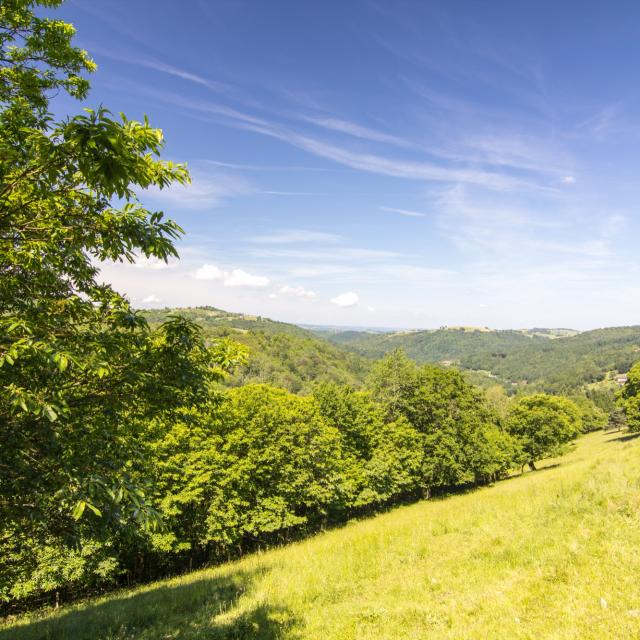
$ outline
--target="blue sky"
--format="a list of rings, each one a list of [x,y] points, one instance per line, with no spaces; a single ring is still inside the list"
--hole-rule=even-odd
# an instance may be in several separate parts
[[[181,261],[167,265],[141,259],[135,266],[104,264],[103,275],[140,307],[209,305],[296,322],[405,327],[484,324],[495,328],[545,326],[585,328],[640,323],[639,197],[640,141],[640,7],[635,3],[534,2],[432,2],[205,0],[166,1],[71,0],[57,13],[77,25],[79,42],[99,64],[87,106],[103,105],[137,119],[145,115],[166,133],[165,158],[189,163],[192,187],[140,194],[143,202],[172,216],[188,232],[179,245]],[[59,101],[57,108],[74,113],[80,105]]]

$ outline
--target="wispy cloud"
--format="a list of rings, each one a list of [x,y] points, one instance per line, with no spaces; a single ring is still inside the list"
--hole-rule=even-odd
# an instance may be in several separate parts
[[[324,194],[310,192],[288,191],[282,191],[266,190],[260,192],[265,195],[286,196],[319,196]]]
[[[152,58],[138,58],[118,57],[111,54],[103,54],[101,55],[110,55],[110,57],[119,59],[120,61],[144,67],[182,79],[208,88],[215,91],[225,91],[230,87],[226,84],[211,80],[194,73]]]
[[[494,251],[504,260],[510,259],[518,262],[539,260],[542,255],[546,261],[554,254],[563,254],[594,258],[607,257],[611,252],[611,241],[624,224],[625,217],[619,214],[604,216],[599,212],[580,209],[574,212],[572,203],[545,199],[526,204],[518,200],[506,201],[493,199],[484,194],[472,193],[460,185],[443,192],[439,205],[438,223],[442,231],[462,250]]]
[[[246,171],[254,171],[263,172],[280,171],[303,172],[324,172],[328,169],[319,167],[312,167],[300,165],[261,165],[227,162],[212,160],[206,160],[207,163],[220,167]]]
[[[379,209],[389,212],[398,214],[403,216],[410,217],[425,217],[426,215],[425,213],[411,210],[380,206]]]
[[[453,165],[451,161],[437,163],[431,160],[409,160],[353,150],[347,147],[342,147],[297,131],[292,128],[246,112],[217,103],[187,98],[168,92],[146,89],[146,93],[164,101],[193,112],[220,118],[229,125],[277,139],[317,156],[351,168],[380,175],[423,181],[473,184],[496,190],[537,189],[551,189],[546,183],[533,179],[510,175],[503,172],[468,166],[464,159],[453,158]],[[437,157],[439,152],[435,149],[434,153]]]
[[[360,124],[337,118],[331,117],[320,117],[300,116],[301,119],[318,127],[348,135],[353,137],[400,147],[409,148],[415,147],[414,143],[408,141],[400,137],[369,128]]]
[[[361,260],[365,259],[374,260],[400,257],[401,253],[387,250],[356,248],[346,248],[319,250],[277,249],[256,250],[252,252],[253,255],[261,257],[279,257],[299,259],[338,260]]]
[[[179,209],[185,209],[200,210],[219,206],[225,199],[252,194],[255,190],[246,179],[235,175],[212,172],[206,172],[199,168],[191,170],[192,183],[185,185],[175,184],[163,189],[154,186],[141,192],[141,197],[156,202]]]
[[[307,243],[336,243],[342,241],[342,237],[336,234],[310,230],[298,229],[289,229],[275,233],[250,237],[249,242],[260,244],[284,244]]]
[[[146,68],[191,82],[218,92],[226,91],[230,88],[228,84],[212,80],[187,70],[162,61],[150,56],[142,55],[138,53],[131,51],[126,54],[122,53],[122,50],[108,49],[93,45],[88,47],[91,54],[108,58],[115,61],[127,64],[134,65]]]

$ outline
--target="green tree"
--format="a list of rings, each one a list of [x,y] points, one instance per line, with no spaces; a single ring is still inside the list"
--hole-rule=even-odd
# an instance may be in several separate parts
[[[324,519],[340,491],[342,456],[340,433],[322,418],[317,402],[311,397],[302,397],[265,385],[249,385],[228,391],[228,401],[222,406],[215,429],[221,438],[224,473],[208,507],[207,522],[207,537],[211,542],[238,543],[245,537],[258,538],[261,534],[277,532]]]
[[[36,16],[37,6],[58,7],[59,0],[5,0],[0,5],[0,363],[0,597],[11,597],[51,555],[42,550],[66,547],[106,548],[110,532],[128,529],[138,532],[158,519],[136,480],[140,452],[131,445],[141,424],[156,415],[205,400],[220,370],[220,358],[205,345],[195,324],[174,317],[153,333],[124,297],[97,280],[100,261],[134,261],[139,254],[164,260],[177,255],[173,243],[182,231],[175,223],[142,206],[136,194],[151,186],[164,188],[175,182],[188,182],[186,167],[159,160],[164,136],[146,121],[134,123],[121,114],[117,119],[102,108],[56,122],[49,112],[49,97],[63,90],[75,98],[86,98],[90,83],[82,75],[96,68],[85,52],[72,45],[73,27],[61,21]],[[48,589],[65,571],[57,569],[33,584],[32,589]]]
[[[322,384],[313,393],[324,419],[340,432],[342,441],[342,468],[343,487],[336,507],[340,510],[383,502],[419,487],[423,453],[421,436],[402,415],[390,420],[385,417],[385,407],[375,402],[368,393],[355,391],[351,388],[333,384]]]
[[[505,474],[512,464],[515,447],[509,435],[499,427],[497,415],[491,410],[481,391],[468,383],[460,372],[451,368],[445,369],[428,365],[419,367],[405,356],[402,351],[395,351],[374,365],[367,381],[374,397],[386,406],[390,419],[405,418],[421,436],[423,450],[421,486],[427,495],[433,487],[443,487],[476,482],[485,482]]]
[[[605,428],[610,431],[614,430],[619,431],[627,426],[626,418],[624,410],[621,408],[615,408],[609,415],[607,423]]]
[[[635,432],[640,431],[640,363],[636,363],[629,371],[627,381],[620,391],[619,398],[619,405],[623,408],[629,430]]]
[[[567,398],[551,396],[544,394],[536,394],[519,398],[510,409],[507,420],[507,427],[510,433],[518,439],[523,455],[523,461],[529,465],[531,469],[535,470],[535,462],[543,458],[560,455],[563,451],[566,444],[577,437],[582,427],[580,413],[576,405]]]
[[[602,429],[607,425],[608,419],[607,413],[588,397],[585,395],[573,395],[569,397],[579,410],[583,432],[585,433]]]

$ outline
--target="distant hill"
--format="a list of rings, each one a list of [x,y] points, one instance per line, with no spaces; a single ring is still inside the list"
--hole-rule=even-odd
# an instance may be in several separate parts
[[[271,334],[280,333],[310,337],[312,333],[297,325],[273,320],[260,316],[231,312],[209,306],[200,307],[168,308],[142,311],[149,322],[156,323],[163,321],[168,315],[177,314],[186,317],[200,325],[205,329],[210,330],[223,328],[258,331]]]
[[[178,314],[198,323],[209,338],[228,336],[250,348],[249,363],[238,370],[228,383],[234,386],[249,383],[266,383],[285,388],[293,392],[306,392],[317,382],[330,381],[360,387],[371,362],[361,355],[341,348],[296,325],[272,320],[258,316],[228,312],[212,307],[196,307],[142,311],[146,318],[153,325],[160,323],[169,315]]]
[[[550,391],[572,390],[604,378],[609,371],[626,372],[634,362],[640,360],[640,325],[596,330],[581,333],[568,329],[494,330],[462,327],[423,331],[406,331],[380,335],[353,331],[325,334],[333,342],[368,357],[377,358],[396,348],[403,348],[409,356],[420,362],[438,362],[445,365],[455,365],[465,369],[485,372],[503,384],[530,385]]]
[[[445,327],[434,330],[412,330],[385,332],[381,329],[362,330],[315,326],[311,329],[258,316],[229,312],[212,307],[146,310],[144,314],[152,324],[160,322],[169,314],[178,313],[200,324],[209,337],[230,336],[249,347],[251,355],[249,364],[239,370],[229,384],[236,385],[252,382],[267,382],[295,392],[308,391],[315,382],[327,380],[359,386],[366,376],[370,363],[396,348],[401,348],[416,361],[458,367],[467,371],[472,382],[485,386],[498,383],[510,388],[526,387],[554,392],[571,392],[604,379],[612,371],[626,372],[640,357],[640,326],[609,328],[583,332],[565,328],[537,328],[522,330],[492,330],[485,327]]]

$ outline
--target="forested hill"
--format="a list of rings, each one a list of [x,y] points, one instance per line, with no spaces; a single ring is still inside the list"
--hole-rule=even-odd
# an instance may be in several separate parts
[[[149,310],[143,310],[143,314],[152,325],[162,322],[170,315],[179,315],[197,323],[208,331],[215,331],[217,335],[227,335],[236,334],[240,331],[259,331],[270,334],[282,333],[304,337],[314,337],[311,332],[297,325],[278,321],[254,315],[231,312],[209,306],[198,306],[200,307],[168,308]]]
[[[334,345],[318,337],[311,332],[296,325],[272,320],[258,316],[227,312],[213,307],[197,307],[173,309],[149,310],[142,312],[152,326],[158,324],[171,315],[180,315],[199,324],[208,338],[228,337],[249,347],[249,360],[247,364],[239,368],[229,381],[232,386],[254,383],[265,383],[284,388],[295,393],[309,391],[313,385],[327,381],[359,387],[367,373],[370,361],[361,355]]]
[[[602,379],[611,371],[626,372],[633,363],[640,360],[640,326],[601,329],[580,333],[564,330],[545,330],[535,329],[530,331],[447,328],[431,331],[415,331],[378,334],[351,331],[322,333],[330,341],[370,357],[379,357],[396,348],[402,348],[412,358],[420,362],[444,362],[458,365],[462,368],[486,371],[506,382],[527,383],[551,391],[573,389]]]

